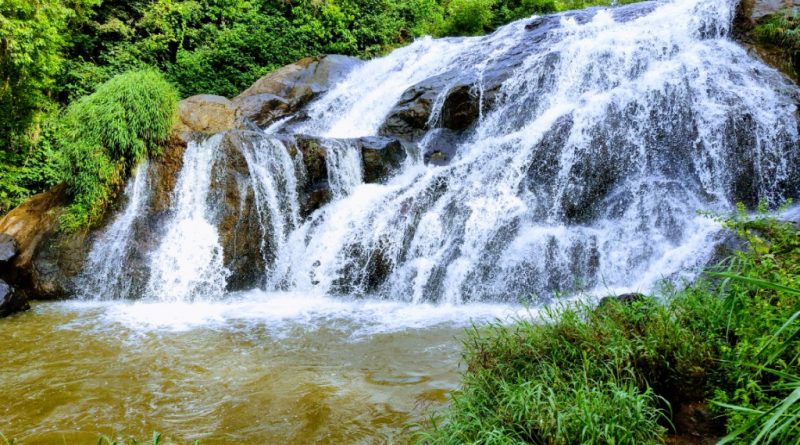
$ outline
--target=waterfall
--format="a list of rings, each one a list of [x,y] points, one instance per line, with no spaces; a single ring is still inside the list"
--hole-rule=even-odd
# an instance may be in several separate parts
[[[274,252],[283,252],[287,236],[300,223],[300,213],[296,172],[298,168],[282,142],[264,135],[242,145],[242,149],[250,175],[251,186],[254,191],[255,201],[262,233],[260,250],[268,270],[273,260]]]
[[[415,303],[537,300],[577,292],[647,291],[662,280],[691,279],[706,265],[722,235],[720,226],[697,211],[730,212],[737,202],[779,204],[800,190],[797,106],[798,89],[729,38],[736,0],[671,0],[573,12],[518,21],[484,37],[424,39],[362,65],[302,110],[300,122],[285,119],[236,143],[246,163],[247,182],[238,185],[251,190],[258,217],[266,289],[330,295],[367,296]],[[178,301],[220,298],[234,272],[225,267],[227,251],[218,231],[218,204],[209,204],[214,166],[224,134],[188,146],[163,237],[150,259],[147,293],[152,298]],[[300,134],[323,141],[330,202],[308,215],[304,214],[302,153],[281,142]],[[382,181],[367,184],[361,148],[353,141],[370,136],[400,137],[419,153]],[[402,106],[409,106],[425,127],[401,135],[389,124]],[[444,147],[448,162],[425,162]],[[121,295],[105,291],[91,294]]]
[[[347,141],[333,141],[327,150],[326,163],[329,185],[334,199],[341,198],[350,194],[363,180],[361,160],[361,156],[357,146]]]
[[[555,20],[525,20],[508,26],[487,37],[437,40],[423,39],[386,57],[364,65],[311,107],[312,121],[301,130],[322,136],[353,137],[376,134],[402,92],[426,80],[441,83],[441,93],[433,100],[429,126],[437,124],[450,85],[467,84],[486,101],[486,79],[505,71],[488,109],[481,107],[479,121],[458,143],[455,160],[445,167],[410,165],[384,185],[363,184],[311,217],[290,239],[277,282],[329,294],[366,294],[401,300],[459,303],[478,300],[512,300],[585,290],[607,292],[624,289],[648,290],[661,279],[690,278],[706,264],[720,235],[719,226],[696,211],[730,212],[737,200],[780,202],[796,192],[798,141],[794,88],[728,38],[735,1],[677,0],[563,14]],[[421,138],[422,151],[429,138]]]
[[[145,161],[139,164],[134,173],[132,179],[126,187],[124,193],[127,203],[122,211],[105,230],[101,233],[93,244],[83,271],[77,280],[83,298],[102,300],[115,300],[125,298],[129,296],[134,283],[131,275],[127,273],[119,273],[125,270],[131,251],[131,238],[134,233],[134,226],[137,220],[142,214],[148,198],[147,180],[149,164]]]
[[[150,259],[150,275],[146,293],[153,299],[171,301],[191,301],[197,299],[218,299],[223,295],[229,271],[223,266],[223,253],[216,227],[211,223],[211,212],[207,198],[211,183],[211,172],[215,155],[223,136],[217,135],[204,141],[189,143],[184,156],[184,165],[178,177],[173,196],[173,217],[167,222],[166,233]]]

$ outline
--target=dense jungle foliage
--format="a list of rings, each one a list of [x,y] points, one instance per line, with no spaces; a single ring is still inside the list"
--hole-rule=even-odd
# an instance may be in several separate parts
[[[78,203],[68,225],[77,227],[79,220],[89,224],[103,208],[102,204],[129,172],[130,158],[123,167],[97,164],[99,154],[75,159],[76,137],[87,132],[62,130],[76,125],[66,107],[91,94],[120,74],[133,71],[156,70],[148,79],[158,84],[157,90],[165,91],[159,76],[176,87],[181,98],[200,93],[234,96],[265,73],[309,55],[336,53],[368,58],[379,55],[423,35],[441,36],[482,34],[509,22],[529,15],[590,6],[612,4],[610,0],[0,0],[0,103],[3,115],[0,121],[0,215],[30,196],[66,178],[59,174],[61,150],[73,151],[62,156],[74,160],[72,173],[85,178],[103,170],[98,181],[73,180],[70,185]],[[124,132],[119,138],[127,138],[136,121],[116,121],[111,128]],[[79,142],[103,153],[117,150],[97,140]],[[80,105],[86,115],[99,116],[105,106]],[[122,88],[114,98],[127,103],[126,93],[139,94]],[[158,99],[158,106],[163,106],[170,93]],[[134,101],[148,99],[140,94]],[[146,109],[140,102],[133,108]]]

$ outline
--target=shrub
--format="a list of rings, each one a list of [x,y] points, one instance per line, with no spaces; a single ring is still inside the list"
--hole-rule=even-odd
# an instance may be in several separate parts
[[[494,0],[451,0],[448,6],[448,17],[446,27],[447,34],[458,35],[475,35],[483,33],[492,20]]]
[[[146,157],[159,151],[160,144],[168,138],[176,115],[177,92],[157,71],[145,70],[126,73],[115,77],[99,87],[95,93],[75,102],[68,107],[59,123],[61,134],[57,141],[58,150],[58,161],[62,175],[60,179],[67,183],[73,200],[68,212],[63,216],[62,227],[71,230],[87,227],[98,222],[104,214],[110,200],[136,164]]]

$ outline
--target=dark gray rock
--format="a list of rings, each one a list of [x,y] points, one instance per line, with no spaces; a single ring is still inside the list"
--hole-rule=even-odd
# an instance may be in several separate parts
[[[362,155],[363,178],[366,183],[376,183],[384,181],[390,174],[401,166],[407,155],[406,149],[400,141],[396,139],[381,137],[366,137],[364,138],[352,140],[351,143],[355,143],[359,148]]]
[[[14,259],[18,253],[16,241],[13,237],[9,235],[4,233],[0,233],[0,264],[6,263],[10,263]]]
[[[426,164],[440,166],[444,166],[450,164],[457,154],[457,149],[462,140],[458,134],[450,130],[444,129],[438,129],[430,132],[425,141],[423,155],[423,159]]]
[[[6,317],[22,311],[30,309],[30,305],[24,292],[17,291],[10,285],[4,281],[0,280],[0,318]]]

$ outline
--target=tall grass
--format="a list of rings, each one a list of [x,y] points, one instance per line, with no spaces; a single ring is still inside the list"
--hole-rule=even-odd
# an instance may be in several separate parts
[[[595,308],[575,304],[547,312],[543,318],[471,330],[465,343],[466,371],[462,388],[453,394],[450,407],[433,420],[431,427],[417,436],[421,443],[440,444],[474,443],[597,444],[660,444],[673,429],[673,410],[688,403],[707,403],[724,424],[716,437],[721,443],[784,444],[800,443],[800,254],[800,230],[793,225],[764,216],[752,221],[743,212],[725,223],[749,244],[749,249],[735,254],[702,279],[684,289],[668,291],[657,297],[642,296],[631,303],[608,298]]]

